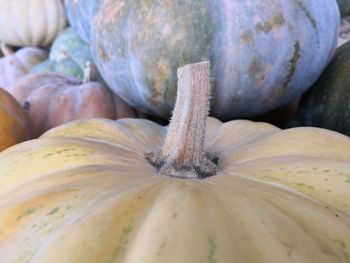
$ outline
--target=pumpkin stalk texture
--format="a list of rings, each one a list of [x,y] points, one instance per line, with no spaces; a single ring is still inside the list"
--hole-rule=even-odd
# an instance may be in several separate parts
[[[87,61],[86,64],[85,69],[84,67],[83,83],[87,83],[89,82],[96,81],[96,69],[95,65],[90,62],[92,61]]]
[[[157,151],[146,154],[146,158],[159,169],[160,174],[184,178],[204,178],[215,174],[216,170],[215,158],[211,161],[208,154],[205,153],[204,149],[205,133],[207,120],[209,109],[210,87],[210,63],[207,61],[188,65],[178,69],[177,73],[178,79],[178,93],[173,115],[165,141],[162,149]]]
[[[209,86],[208,63],[199,63],[179,70],[179,91],[171,127],[164,127],[148,120],[125,118],[116,121],[105,119],[80,119],[49,130],[39,138],[15,145],[0,153],[0,263],[209,263],[350,263],[350,138],[335,132],[319,128],[305,127],[282,130],[267,123],[237,120],[224,123],[214,118],[203,119],[208,110]],[[201,180],[158,175],[164,170],[200,178],[196,165],[205,167],[205,152],[216,153],[219,160],[215,175]],[[144,154],[153,151],[153,156],[163,160],[163,166],[157,169],[146,160]]]
[[[6,43],[2,42],[0,42],[0,46],[1,52],[2,52],[4,56],[10,56],[14,54],[14,52]]]

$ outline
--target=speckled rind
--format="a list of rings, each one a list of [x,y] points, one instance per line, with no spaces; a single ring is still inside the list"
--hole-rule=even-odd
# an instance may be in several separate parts
[[[67,17],[69,22],[69,23],[77,34],[87,43],[90,43],[90,38],[91,24],[95,15],[97,12],[102,0],[64,0]]]
[[[249,1],[233,0],[198,1],[180,0],[159,0],[139,1],[105,0],[93,22],[91,39],[93,56],[103,77],[112,89],[130,104],[144,111],[169,118],[175,100],[176,90],[176,69],[186,64],[211,59],[212,73],[216,83],[213,94],[211,114],[222,119],[229,119],[257,115],[289,102],[310,87],[330,60],[335,50],[338,36],[339,12],[336,1],[323,0],[319,2],[294,0]]]
[[[350,263],[350,138],[334,132],[315,128],[301,128],[281,130],[271,125],[240,120],[223,124],[217,120],[210,118],[208,122],[206,150],[219,156],[218,174],[202,180],[190,180],[158,176],[155,168],[145,160],[142,154],[160,146],[168,129],[146,120],[125,119],[116,121],[97,119],[81,120],[58,127],[47,132],[41,138],[12,147],[0,154],[0,251],[2,263],[22,263],[26,262],[45,263],[117,263],[162,263],[233,263],[253,262],[258,263],[308,263],[312,262],[331,263]]]

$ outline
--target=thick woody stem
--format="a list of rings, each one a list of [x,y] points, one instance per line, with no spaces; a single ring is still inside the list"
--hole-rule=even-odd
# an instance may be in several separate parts
[[[215,160],[212,160],[204,150],[205,133],[209,108],[210,88],[210,62],[201,62],[194,64],[188,65],[179,69],[177,73],[178,77],[178,89],[177,98],[172,118],[164,144],[161,150],[147,154],[146,157],[151,163],[158,167],[161,174],[184,178],[203,178],[215,174],[216,170]]]
[[[14,54],[14,53],[13,49],[6,44],[7,43],[1,42],[0,41],[0,46],[1,52],[2,52],[4,56],[10,56]]]

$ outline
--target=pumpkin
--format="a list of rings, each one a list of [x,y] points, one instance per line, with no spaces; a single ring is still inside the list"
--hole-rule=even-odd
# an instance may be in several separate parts
[[[334,130],[350,136],[350,52],[350,42],[348,42],[338,48],[336,54],[331,62],[312,88],[302,96],[297,115],[297,119],[300,125],[315,126]]]
[[[29,75],[20,79],[6,88],[20,103],[28,109],[28,113],[32,128],[33,137],[37,137],[47,130],[66,122],[80,118],[97,117],[113,119],[127,117],[135,117],[139,114],[124,102],[117,96],[112,94],[105,85],[98,82],[91,81],[87,81],[83,83],[75,78],[54,73],[46,73],[44,74],[37,74]]]
[[[269,112],[251,119],[251,120],[256,121],[260,121],[267,122],[283,129],[284,128],[294,127],[295,126],[291,125],[293,120],[295,120],[295,116],[297,112],[300,98],[298,98],[286,105],[284,105]]]
[[[269,124],[240,120],[223,123],[213,118],[206,119],[208,104],[209,86],[207,64],[201,63],[179,71],[179,94],[172,121],[169,128],[142,119],[123,119],[116,121],[101,119],[80,120],[52,129],[39,138],[10,148],[0,154],[0,195],[0,253],[4,263],[14,262],[61,263],[92,262],[153,263],[162,262],[171,263],[186,262],[197,263],[268,262],[272,263],[349,262],[350,252],[350,138],[337,133],[317,128],[300,128],[281,130]],[[205,178],[186,178],[197,173],[205,155],[203,150],[218,157],[215,174]],[[165,165],[158,169],[147,161],[144,154],[161,146],[164,140],[164,146],[170,146]],[[177,176],[170,176],[162,172],[172,172],[164,167],[168,164],[178,171]],[[202,134],[207,130],[204,148]],[[188,120],[188,123],[173,120]]]
[[[96,13],[102,1],[103,0],[65,0],[65,7],[69,23],[77,34],[87,43],[90,43],[90,38],[91,24]]]
[[[340,29],[338,42],[337,47],[341,46],[342,45],[350,40],[350,18],[346,17],[341,20],[341,25]]]
[[[1,41],[14,46],[45,46],[51,43],[58,34],[66,25],[66,19],[63,4],[61,0],[0,0],[1,9],[0,10],[0,41]]]
[[[54,72],[58,73],[65,74],[75,77],[82,81],[84,77],[84,70],[89,62],[94,65],[89,46],[71,29],[73,28],[68,28],[61,33],[55,40],[52,45],[48,61],[43,62],[34,67],[31,71],[31,73],[45,73]],[[97,72],[95,78],[101,78]]]
[[[29,124],[26,112],[16,100],[8,92],[1,88],[0,89],[0,134],[1,132],[0,141],[0,151],[1,151],[8,147],[28,139],[30,138],[30,133]]]
[[[100,73],[109,86],[129,104],[143,111],[160,116],[169,117],[175,101],[176,89],[176,69],[180,66],[210,58],[213,65],[212,74],[216,81],[214,90],[211,114],[223,120],[229,120],[233,118],[256,116],[292,101],[310,87],[333,56],[338,38],[339,11],[335,0],[306,1],[294,0],[270,0],[262,1],[248,0],[200,1],[178,0],[125,1],[109,0],[102,3],[95,17],[91,34],[92,53]]]
[[[342,17],[345,17],[350,15],[350,1],[348,0],[337,0],[338,5],[339,7],[340,13]]]
[[[26,47],[22,48],[15,52],[13,52],[9,47],[2,46],[3,53],[5,53],[5,57],[0,59],[0,87],[5,87],[13,83],[17,79],[28,74],[31,69],[36,65],[46,59],[48,56],[47,52],[41,49],[34,47]]]

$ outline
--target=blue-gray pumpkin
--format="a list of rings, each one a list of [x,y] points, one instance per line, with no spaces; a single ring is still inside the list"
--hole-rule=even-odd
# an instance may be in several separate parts
[[[90,38],[91,24],[100,4],[103,0],[65,0],[65,4],[66,12],[68,19],[71,26],[74,30],[86,43],[90,43]]]
[[[112,89],[131,105],[143,111],[164,117],[169,117],[174,104],[176,93],[176,69],[186,64],[210,59],[212,64],[212,75],[215,81],[212,97],[212,105],[211,114],[223,120],[258,115],[285,104],[300,95],[312,85],[333,56],[337,42],[340,16],[336,0],[267,0],[263,1],[249,0],[200,0],[196,1],[184,0],[151,0],[145,1],[105,0],[101,5],[93,23],[91,35],[92,53],[98,68],[104,79]]]

